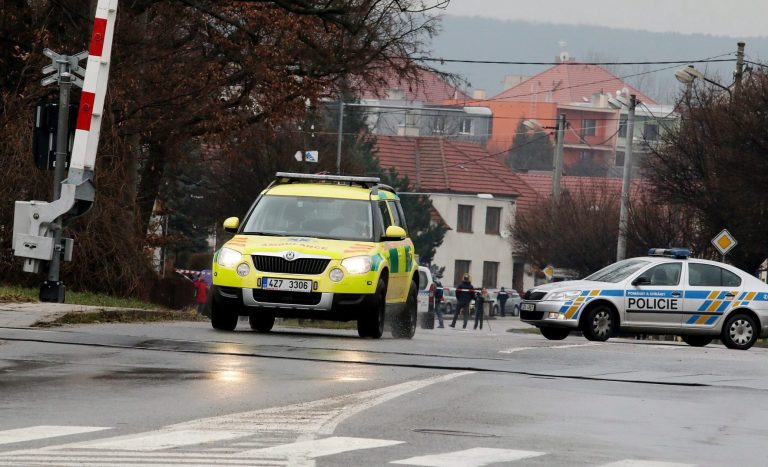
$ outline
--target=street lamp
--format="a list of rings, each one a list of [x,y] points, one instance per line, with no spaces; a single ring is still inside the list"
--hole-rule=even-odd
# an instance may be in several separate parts
[[[678,81],[690,87],[697,78],[705,81],[727,91],[731,96],[731,89],[715,81],[706,78],[702,72],[698,70],[691,64],[675,71],[674,75]]]
[[[556,143],[556,149],[554,157],[554,163],[553,186],[552,192],[555,205],[559,202],[561,190],[561,180],[563,165],[564,134],[566,123],[566,115],[561,113],[558,118],[557,127],[547,127],[542,125],[536,120],[525,120],[521,123],[527,128],[534,131],[542,131],[545,129],[555,129],[557,134]]]

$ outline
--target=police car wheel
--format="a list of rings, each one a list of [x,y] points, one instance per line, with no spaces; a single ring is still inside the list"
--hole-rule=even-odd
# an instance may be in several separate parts
[[[376,291],[371,300],[365,303],[357,322],[358,334],[361,337],[369,337],[377,339],[383,335],[386,304],[386,284],[383,279],[379,279]]]
[[[275,320],[275,316],[267,313],[260,312],[258,313],[253,313],[249,315],[249,323],[252,330],[263,333],[270,332],[274,325]]]
[[[684,335],[680,338],[687,344],[694,347],[702,347],[707,345],[711,343],[714,338],[709,336],[691,335]]]
[[[396,319],[392,327],[391,333],[394,338],[402,338],[411,339],[415,335],[417,320],[417,315],[418,289],[415,283],[411,282],[405,308]]]
[[[541,333],[546,339],[551,340],[562,340],[566,338],[570,333],[570,329],[566,328],[544,327],[540,328]]]
[[[605,306],[597,306],[587,311],[582,322],[582,330],[584,337],[591,341],[606,341],[614,334],[616,325],[615,315],[609,307]]]
[[[721,338],[725,346],[731,349],[746,350],[752,347],[759,337],[754,320],[749,315],[738,313],[729,317],[724,324]]]
[[[232,310],[226,309],[222,303],[214,297],[211,303],[211,324],[214,329],[226,331],[233,331],[237,325],[239,317],[237,313]]]

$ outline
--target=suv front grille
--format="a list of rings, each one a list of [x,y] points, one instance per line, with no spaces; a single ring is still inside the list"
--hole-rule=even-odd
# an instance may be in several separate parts
[[[289,261],[281,257],[276,256],[254,255],[253,259],[256,269],[263,272],[308,275],[314,275],[321,274],[326,268],[331,259],[313,258],[299,258],[293,261]]]

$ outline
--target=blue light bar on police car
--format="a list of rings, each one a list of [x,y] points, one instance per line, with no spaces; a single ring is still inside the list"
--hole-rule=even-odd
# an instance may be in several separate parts
[[[687,258],[691,256],[691,251],[686,248],[651,248],[648,253],[649,256],[660,256],[671,257],[679,259],[683,259]]]

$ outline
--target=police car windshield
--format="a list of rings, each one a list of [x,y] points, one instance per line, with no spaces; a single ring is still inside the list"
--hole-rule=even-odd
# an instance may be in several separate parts
[[[585,280],[615,283],[622,281],[640,269],[649,264],[649,261],[638,259],[629,259],[612,264],[583,279]]]
[[[332,198],[266,195],[261,198],[245,223],[243,233],[247,234],[310,237],[333,239],[363,241],[372,241],[373,234],[372,209],[370,201]]]

